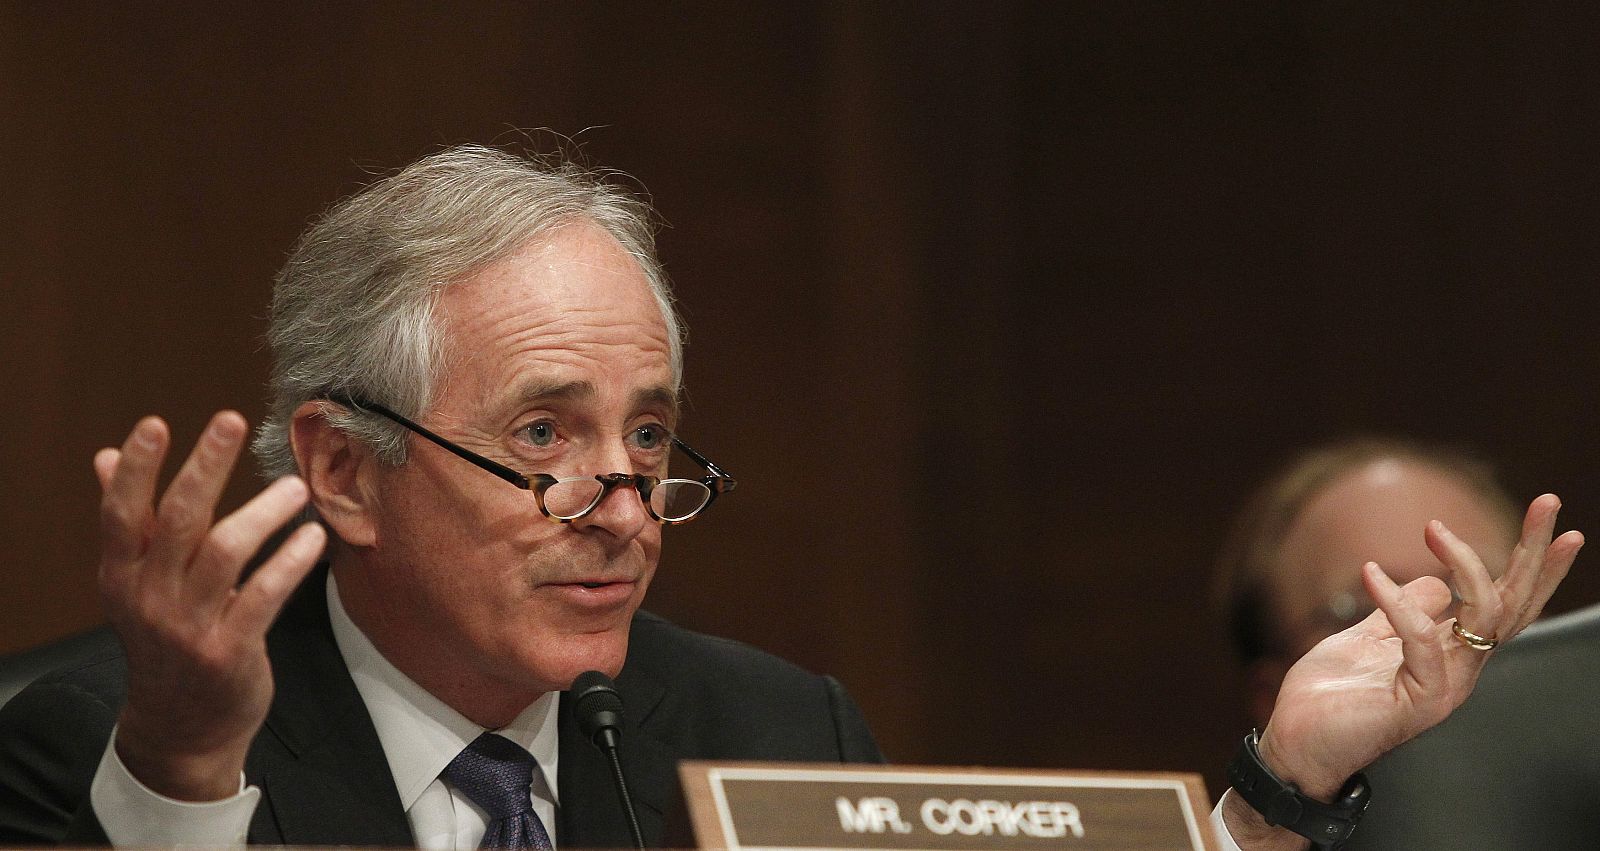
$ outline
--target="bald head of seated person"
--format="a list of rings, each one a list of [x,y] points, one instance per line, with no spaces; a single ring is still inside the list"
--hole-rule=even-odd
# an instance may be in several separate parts
[[[237,512],[215,521],[212,512],[248,433],[238,413],[216,414],[164,493],[156,485],[170,432],[159,418],[140,420],[124,444],[93,459],[104,491],[100,583],[110,619],[126,648],[22,691],[0,714],[0,844],[231,845],[241,843],[463,847],[633,846],[635,840],[605,757],[578,727],[567,689],[587,670],[613,676],[624,705],[620,755],[645,845],[691,845],[675,768],[682,758],[861,761],[882,759],[857,709],[838,683],[733,642],[699,636],[640,611],[670,526],[704,516],[736,480],[679,435],[683,331],[655,251],[651,211],[601,174],[470,145],[433,154],[330,208],[303,235],[275,283],[271,325],[271,410],[252,447],[272,484]],[[243,564],[279,528],[302,514],[314,515],[242,582]],[[508,781],[510,797],[483,791]]]
[[[1255,725],[1266,725],[1286,671],[1317,643],[1362,621],[1376,606],[1362,584],[1361,565],[1372,560],[1402,584],[1425,575],[1448,578],[1449,570],[1430,550],[1421,532],[1432,519],[1441,521],[1482,555],[1490,574],[1499,577],[1520,529],[1521,513],[1487,464],[1465,453],[1394,438],[1360,438],[1317,447],[1300,453],[1259,486],[1236,519],[1218,563],[1218,588],[1234,645],[1244,669],[1249,709]]]

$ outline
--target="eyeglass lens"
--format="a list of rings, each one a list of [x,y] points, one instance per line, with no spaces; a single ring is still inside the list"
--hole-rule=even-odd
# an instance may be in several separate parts
[[[670,521],[686,519],[699,511],[710,499],[712,492],[707,486],[697,481],[682,479],[669,479],[662,481],[652,489],[649,497],[650,507],[657,517]],[[547,488],[543,495],[545,509],[557,518],[568,519],[580,516],[591,510],[600,499],[605,486],[594,477],[577,477],[561,480]]]

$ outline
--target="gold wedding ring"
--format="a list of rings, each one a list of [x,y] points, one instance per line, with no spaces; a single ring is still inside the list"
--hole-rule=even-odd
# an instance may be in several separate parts
[[[1480,636],[1462,627],[1458,620],[1452,619],[1452,631],[1463,643],[1472,648],[1481,651],[1489,651],[1494,649],[1499,643],[1497,638]]]

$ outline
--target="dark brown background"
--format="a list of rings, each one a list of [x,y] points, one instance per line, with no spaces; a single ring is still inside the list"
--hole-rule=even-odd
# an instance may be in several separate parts
[[[578,138],[591,158],[641,179],[671,224],[661,243],[691,327],[689,437],[741,478],[742,488],[703,522],[674,530],[651,605],[690,626],[744,639],[846,680],[890,753],[902,761],[1203,770],[1213,786],[1244,719],[1220,623],[1205,605],[1206,572],[1226,520],[1250,484],[1295,446],[1352,430],[1390,430],[1473,445],[1501,461],[1517,493],[1561,492],[1571,525],[1600,530],[1600,457],[1588,435],[1596,406],[1597,104],[1596,22],[1579,4],[1067,5],[1040,0],[1013,4],[223,4],[0,3],[0,273],[6,325],[0,339],[1,650],[16,649],[94,623],[95,490],[88,459],[148,411],[165,414],[186,446],[211,411],[228,405],[260,418],[266,362],[260,342],[272,274],[305,221],[339,195],[444,143],[514,137],[511,128],[548,128]],[[1592,554],[1556,599],[1562,610],[1600,599]],[[241,473],[230,505],[257,486]]]

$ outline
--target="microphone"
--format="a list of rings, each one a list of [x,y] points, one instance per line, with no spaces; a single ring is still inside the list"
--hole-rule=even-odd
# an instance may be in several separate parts
[[[613,779],[636,849],[645,849],[642,835],[621,767],[618,750],[620,743],[623,705],[622,700],[611,679],[602,672],[591,670],[581,674],[573,681],[570,691],[573,703],[573,711],[581,732],[599,749],[608,756],[613,770]]]

